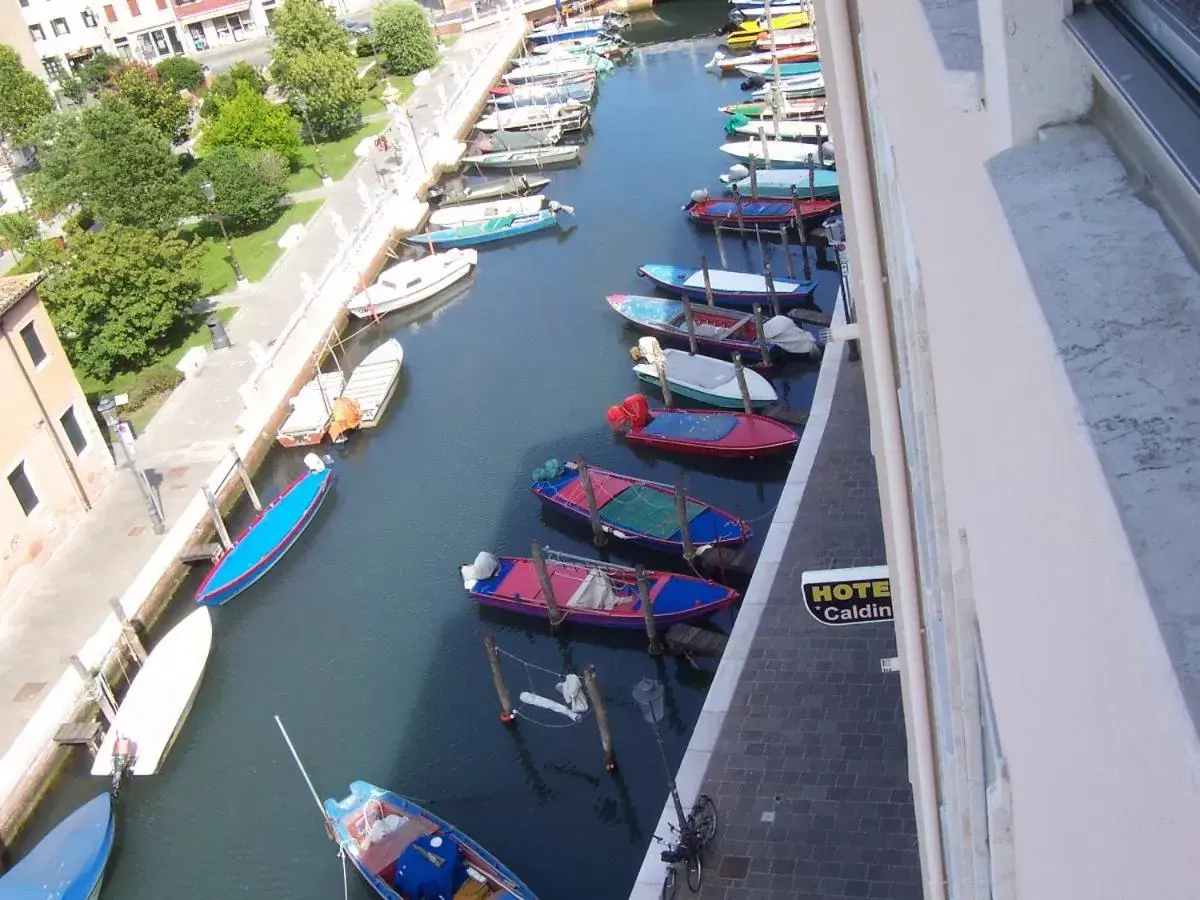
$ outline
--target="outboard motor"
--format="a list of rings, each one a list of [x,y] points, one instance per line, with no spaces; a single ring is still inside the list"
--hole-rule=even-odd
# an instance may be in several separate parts
[[[111,796],[114,801],[118,798],[122,781],[133,765],[136,759],[136,744],[132,739],[119,735],[115,740],[112,755],[112,778],[110,792]]]
[[[740,89],[744,91],[748,91],[761,88],[765,86],[768,81],[762,76],[755,75],[747,78],[740,83]]]

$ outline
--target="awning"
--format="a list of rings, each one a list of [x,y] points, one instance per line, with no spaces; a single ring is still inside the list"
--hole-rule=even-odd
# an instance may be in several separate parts
[[[178,22],[185,24],[198,22],[233,13],[248,11],[251,4],[250,0],[199,0],[199,2],[189,3],[176,7]]]

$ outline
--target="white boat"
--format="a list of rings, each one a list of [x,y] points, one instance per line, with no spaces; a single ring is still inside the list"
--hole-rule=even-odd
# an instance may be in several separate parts
[[[700,355],[691,355],[687,351],[660,347],[656,338],[640,338],[638,348],[643,360],[633,367],[640,380],[659,386],[658,368],[653,360],[655,352],[661,353],[666,363],[666,376],[673,392],[708,404],[726,408],[742,408],[743,404],[733,362]],[[742,369],[752,406],[759,409],[776,403],[777,395],[770,383],[760,374],[750,369]]]
[[[812,163],[820,166],[824,157],[831,156],[830,145],[784,140],[768,140],[764,142],[760,140],[747,140],[720,145],[720,150],[737,159],[748,162],[752,159],[758,162],[780,167],[805,167]]]
[[[393,395],[398,382],[403,359],[403,349],[398,340],[393,337],[373,350],[355,367],[346,383],[343,397],[356,402],[362,417],[357,428],[372,428],[377,425]]]
[[[540,167],[577,161],[581,147],[577,145],[559,145],[548,147],[542,147],[465,156],[460,161],[465,164],[473,165],[479,168],[507,168]]]
[[[825,85],[823,73],[815,73],[810,75],[797,76],[781,79],[778,85],[781,96],[786,98],[809,97],[823,97],[825,93]],[[752,92],[752,97],[757,100],[769,99],[775,89],[775,85],[768,85]]]
[[[371,318],[415,305],[444,290],[467,276],[477,262],[477,251],[470,249],[453,248],[440,253],[398,263],[384,270],[375,283],[353,297],[347,305],[349,313],[358,318]]]
[[[190,614],[161,639],[133,680],[119,708],[115,719],[97,753],[91,771],[94,776],[112,776],[114,745],[119,737],[132,740],[134,757],[126,772],[135,775],[152,775],[158,772],[192,705],[208,660],[212,641],[212,624],[209,608],[201,607]]]
[[[785,119],[777,122],[771,118],[747,123],[736,128],[736,133],[759,138],[764,132],[768,139],[798,140],[805,138],[830,138],[830,130],[828,124],[822,119],[801,120],[797,119]]]
[[[493,132],[499,130],[527,130],[533,128],[548,128],[554,126],[560,126],[564,132],[581,129],[588,119],[589,107],[576,101],[567,101],[557,104],[526,106],[501,110],[481,118],[476,124],[476,128],[484,132]]]
[[[772,5],[770,12],[772,17],[809,12],[805,4],[781,4],[777,6]],[[754,5],[738,6],[735,11],[746,19],[756,19],[764,17],[767,11],[765,6],[761,4]]]
[[[482,221],[508,215],[526,215],[538,212],[543,207],[545,196],[540,194],[535,196],[500,199],[483,203],[452,206],[435,210],[429,218],[429,224],[443,228]]]
[[[739,55],[727,56],[718,50],[706,66],[709,69],[715,68],[727,73],[752,65],[769,65],[778,57],[780,64],[809,61],[810,55],[817,52],[816,44],[807,44],[789,48],[779,48],[776,54],[768,51]]]
[[[570,57],[564,58],[550,57],[535,64],[517,67],[503,76],[503,80],[513,86],[548,79],[586,75],[597,71],[596,61],[589,57]]]
[[[775,31],[775,48],[781,49],[810,44],[817,40],[814,31],[810,26],[790,29],[782,29]],[[756,45],[760,50],[770,50],[771,42],[769,33],[763,31],[756,40]]]
[[[309,446],[319,444],[324,438],[332,418],[333,403],[344,391],[345,379],[341,372],[322,373],[305,384],[291,401],[291,411],[278,431],[277,440],[284,447]]]

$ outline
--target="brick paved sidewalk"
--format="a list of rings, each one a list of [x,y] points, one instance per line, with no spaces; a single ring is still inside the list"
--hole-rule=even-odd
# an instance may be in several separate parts
[[[842,362],[829,418],[786,549],[729,711],[721,728],[702,787],[718,804],[721,830],[707,858],[701,900],[796,900],[800,898],[920,898],[922,894],[911,791],[908,778],[899,675],[881,673],[880,659],[896,656],[894,631],[889,623],[831,627],[818,622],[804,608],[799,587],[804,570],[882,564],[885,557],[861,363]]]

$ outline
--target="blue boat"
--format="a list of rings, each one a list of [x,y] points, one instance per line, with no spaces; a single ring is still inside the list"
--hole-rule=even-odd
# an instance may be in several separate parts
[[[756,174],[756,189],[758,197],[788,199],[794,195],[800,198],[840,198],[839,174],[836,170],[816,167],[811,170],[807,169],[775,169],[759,170]],[[737,171],[745,166],[735,166],[732,172],[720,176],[726,192],[731,194],[735,189],[744,198],[751,198],[753,188],[749,174]]]
[[[343,852],[378,896],[387,900],[424,900],[428,898],[449,898],[537,900],[536,895],[508,868],[472,838],[404,796],[358,780],[350,784],[350,795],[341,801],[325,799],[324,811]]]
[[[112,802],[109,794],[105,791],[75,811],[60,823],[19,862],[0,878],[0,900],[94,900],[99,897],[105,868],[113,846],[115,827]]]
[[[436,231],[411,235],[405,240],[413,244],[427,246],[431,244],[440,248],[469,246],[512,238],[558,226],[557,212],[570,210],[570,208],[551,202],[550,208],[528,215],[509,215],[483,221],[464,224]]]
[[[765,305],[771,302],[764,275],[715,269],[710,269],[709,281],[714,299],[725,306],[748,308],[756,304]],[[637,273],[668,293],[698,300],[706,300],[702,269],[682,267],[666,264],[645,264],[637,268]],[[774,289],[781,307],[785,309],[803,305],[811,305],[816,286],[814,282],[796,282],[775,278]]]
[[[594,21],[590,21],[585,24],[576,25],[552,26],[545,26],[534,29],[527,38],[528,43],[533,46],[571,40],[596,37],[600,36],[604,31],[603,25]]]
[[[328,494],[334,471],[312,453],[304,459],[310,471],[298,478],[269,505],[262,510],[236,540],[232,549],[227,552],[212,569],[197,590],[196,603],[215,606],[223,605],[260,579],[290,548],[310,523]]]
[[[803,61],[778,63],[780,77],[794,77],[815,74],[822,70],[820,61]],[[761,63],[738,66],[737,71],[742,75],[748,78],[771,78],[775,74],[771,63]]]

